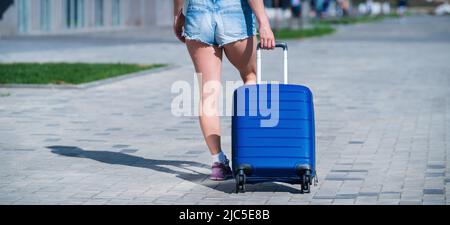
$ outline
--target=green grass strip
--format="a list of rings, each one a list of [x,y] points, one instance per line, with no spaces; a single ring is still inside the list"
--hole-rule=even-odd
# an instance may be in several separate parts
[[[328,25],[317,25],[310,28],[300,29],[290,30],[292,29],[282,29],[274,32],[277,39],[295,39],[306,38],[322,36],[334,33],[335,29],[332,27]]]
[[[129,64],[113,64],[75,63],[0,63],[0,84],[80,84],[118,76],[150,69],[166,66],[162,64],[147,65]]]

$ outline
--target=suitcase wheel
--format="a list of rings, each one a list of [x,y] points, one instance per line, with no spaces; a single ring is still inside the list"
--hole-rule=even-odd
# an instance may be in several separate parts
[[[244,172],[244,170],[239,170],[239,171],[236,177],[236,193],[243,192],[241,193],[245,193],[245,186],[246,180],[246,176]]]
[[[302,174],[301,179],[301,193],[310,193],[310,185],[312,182],[310,170],[307,170]]]

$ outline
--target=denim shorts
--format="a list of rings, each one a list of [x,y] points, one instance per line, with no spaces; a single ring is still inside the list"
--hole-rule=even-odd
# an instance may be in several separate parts
[[[186,18],[183,36],[190,40],[196,40],[209,45],[215,45],[221,47],[224,45],[256,35],[255,16],[247,0],[185,0],[185,5],[183,9],[183,12]]]

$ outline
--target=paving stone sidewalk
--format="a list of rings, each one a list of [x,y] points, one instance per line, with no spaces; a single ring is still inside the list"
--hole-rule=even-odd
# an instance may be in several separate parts
[[[51,49],[45,38],[0,40],[0,61],[58,61],[168,63],[178,65],[175,69],[82,90],[66,89],[0,88],[0,204],[450,204],[450,157],[450,17],[436,17],[422,16],[388,20],[378,23],[354,25],[340,28],[334,36],[298,41],[289,41],[290,79],[292,83],[308,85],[314,93],[316,112],[318,186],[312,188],[311,194],[300,194],[299,187],[280,183],[266,183],[248,186],[248,193],[234,194],[234,181],[216,182],[207,180],[211,159],[203,142],[196,117],[176,117],[171,114],[171,100],[177,95],[170,92],[174,81],[183,80],[193,83],[193,69],[184,46],[172,41],[162,42],[153,40],[130,42],[112,39],[103,45],[87,41],[85,45],[63,37]],[[265,53],[263,61],[275,62],[274,67],[264,66],[265,78],[272,81],[281,75],[281,52]],[[230,117],[222,117],[223,148],[230,155]],[[223,69],[223,80],[237,81],[240,77],[227,61]],[[15,45],[21,51],[13,51]]]

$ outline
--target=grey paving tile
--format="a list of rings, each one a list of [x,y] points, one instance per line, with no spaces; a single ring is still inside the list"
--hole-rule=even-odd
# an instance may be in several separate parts
[[[423,192],[423,194],[426,194],[424,195],[428,194],[437,195],[441,195],[445,193],[444,190],[445,189],[424,189]]]

